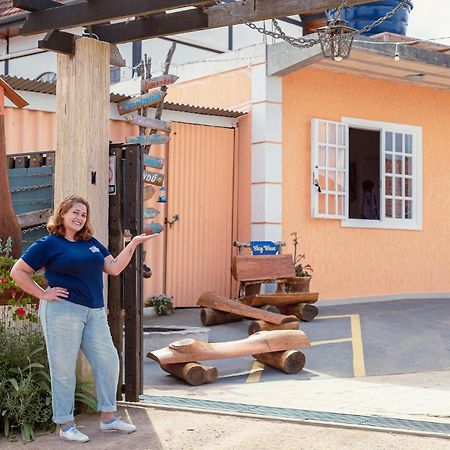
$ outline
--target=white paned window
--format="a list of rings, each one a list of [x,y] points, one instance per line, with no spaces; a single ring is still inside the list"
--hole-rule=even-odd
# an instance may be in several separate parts
[[[342,122],[333,122],[317,119],[312,120],[312,216],[318,218],[327,218],[342,219],[342,227],[387,228],[419,230],[422,226],[422,127],[349,118],[343,118]]]
[[[347,155],[348,129],[346,124],[329,121],[314,119],[312,123],[312,146],[313,150],[312,159],[312,180],[313,184],[312,203],[312,217],[342,219],[346,217],[346,203]]]

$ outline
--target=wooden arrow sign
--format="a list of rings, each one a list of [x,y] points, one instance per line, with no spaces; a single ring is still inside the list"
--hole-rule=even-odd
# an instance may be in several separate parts
[[[143,211],[143,218],[146,219],[152,219],[159,215],[160,213],[160,211],[154,208],[150,207],[151,208],[145,208]]]
[[[129,113],[133,111],[154,105],[158,103],[165,97],[166,93],[159,90],[155,90],[157,91],[152,91],[139,97],[134,98],[121,102],[118,106],[118,111],[121,115]]]
[[[155,192],[155,188],[152,185],[148,184],[149,185],[144,185],[143,191],[143,195],[144,201],[146,201],[150,199],[154,196]]]
[[[131,124],[156,130],[167,132],[171,132],[171,122],[168,122],[156,119],[146,117],[137,115],[128,115],[124,118]]]
[[[144,225],[143,229],[145,234],[151,234],[160,233],[163,229],[162,225],[161,225],[157,223],[151,223],[149,224],[144,224]]]
[[[160,186],[163,184],[164,179],[164,175],[159,173],[158,173],[145,170],[143,172],[143,178],[144,182],[150,184]]]
[[[151,135],[146,135],[132,136],[126,137],[126,142],[130,144],[152,145],[153,144],[163,144],[169,141],[170,137],[166,135],[163,135],[153,134]]]
[[[159,169],[162,169],[164,165],[164,158],[152,156],[153,155],[144,154],[144,165],[147,166]]]
[[[166,86],[175,83],[179,78],[180,77],[170,74],[166,74],[168,75],[164,75],[150,79],[145,79],[141,81],[141,87],[142,91],[148,91],[149,89],[158,88],[156,87]]]

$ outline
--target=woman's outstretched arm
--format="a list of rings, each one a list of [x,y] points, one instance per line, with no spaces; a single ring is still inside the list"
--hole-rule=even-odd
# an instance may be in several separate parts
[[[142,234],[134,237],[130,242],[119,255],[115,258],[110,255],[105,258],[104,267],[103,271],[110,275],[115,276],[119,275],[125,268],[129,263],[138,245],[142,244],[148,240],[157,236],[162,233],[148,235]]]

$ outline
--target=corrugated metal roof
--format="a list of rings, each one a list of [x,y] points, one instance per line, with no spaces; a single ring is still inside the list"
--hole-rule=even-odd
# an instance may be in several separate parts
[[[18,90],[56,95],[56,83],[54,82],[39,81],[13,76],[1,76],[13,89]],[[168,102],[164,102],[164,108],[168,110],[191,113],[197,114],[236,118],[246,114],[245,112],[234,111],[217,108],[204,107]],[[110,100],[113,103],[117,103],[131,98],[131,96],[120,94],[111,93]]]
[[[0,0],[0,17],[3,17],[12,15],[23,12],[23,10],[15,7],[13,5],[13,0]]]

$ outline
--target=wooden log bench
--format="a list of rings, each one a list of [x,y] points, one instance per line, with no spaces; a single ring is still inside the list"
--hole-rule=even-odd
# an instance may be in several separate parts
[[[292,255],[285,255],[268,255],[254,256],[238,255],[233,258],[232,272],[234,279],[239,282],[239,299],[243,304],[254,307],[258,307],[266,305],[271,305],[276,306],[282,315],[294,315],[304,321],[311,321],[318,313],[318,308],[312,304],[318,301],[319,293],[303,292],[286,292],[285,286],[288,279],[295,277],[295,267],[293,262]],[[262,283],[277,283],[277,292],[272,294],[260,294],[260,288]]]
[[[256,319],[261,325],[250,325],[249,330],[249,334],[263,330],[289,329],[298,330],[299,320],[295,315],[285,315],[263,310],[247,305],[235,300],[229,299],[214,292],[205,292],[198,299],[197,304],[203,307],[201,313],[201,320],[203,325],[206,326],[236,321],[245,318]]]
[[[148,353],[147,357],[158,362],[163,370],[192,385],[198,385],[214,381],[218,376],[217,368],[201,364],[197,361],[213,360],[247,356],[251,355],[259,361],[286,373],[298,373],[305,366],[305,355],[297,349],[311,346],[308,336],[302,330],[273,330],[271,331],[261,331],[254,334],[245,339],[233,341],[214,343],[207,343],[189,339],[180,340],[172,343],[168,346]]]

